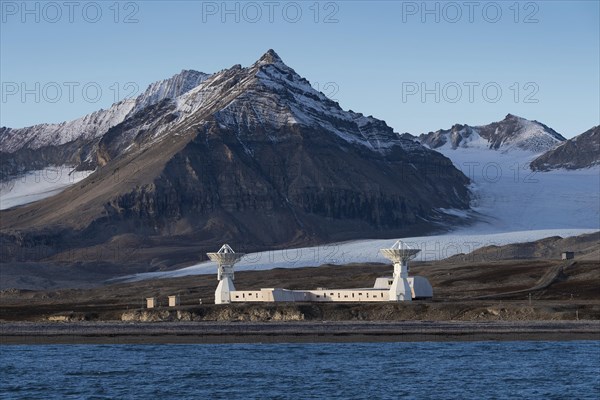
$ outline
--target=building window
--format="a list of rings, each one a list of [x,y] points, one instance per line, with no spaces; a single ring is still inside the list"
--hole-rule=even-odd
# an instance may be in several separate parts
[[[239,295],[236,295],[235,298],[239,298]]]
[[[316,295],[316,298],[320,298],[320,295]]]

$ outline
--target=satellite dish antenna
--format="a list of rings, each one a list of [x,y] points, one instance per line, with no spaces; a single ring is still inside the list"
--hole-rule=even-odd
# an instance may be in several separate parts
[[[391,248],[385,249],[380,250],[384,257],[385,257],[394,263],[403,263],[407,264],[409,260],[413,260],[421,250],[413,248],[401,240],[397,240]]]
[[[218,280],[219,282],[215,294],[215,304],[223,304],[230,303],[230,292],[236,290],[233,283],[234,277],[234,266],[246,253],[236,253],[228,244],[224,244],[219,250],[218,252],[206,253],[211,260],[217,263]]]
[[[392,261],[394,268],[393,282],[390,288],[389,300],[404,301],[412,301],[412,291],[408,279],[408,261],[414,259],[421,250],[413,248],[401,240],[397,240],[391,248],[379,250],[383,256]]]

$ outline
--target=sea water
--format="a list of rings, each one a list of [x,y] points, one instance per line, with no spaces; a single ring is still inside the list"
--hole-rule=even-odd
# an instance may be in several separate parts
[[[5,399],[342,399],[517,399],[600,399],[600,341],[520,342],[448,342],[303,344],[99,345],[50,345],[0,346],[0,398]]]

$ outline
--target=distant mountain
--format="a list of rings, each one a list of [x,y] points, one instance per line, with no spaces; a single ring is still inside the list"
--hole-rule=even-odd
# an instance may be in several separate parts
[[[592,167],[600,164],[600,126],[596,126],[577,136],[564,142],[557,147],[550,150],[540,156],[531,162],[531,169],[538,171],[545,171],[562,168],[572,170]]]
[[[422,143],[433,149],[438,149],[442,147],[454,149],[459,148],[477,148],[501,151],[509,151],[513,149],[525,150],[534,153],[540,153],[548,150],[558,145],[566,140],[563,136],[547,126],[537,121],[531,121],[514,115],[509,114],[501,121],[481,126],[473,126],[457,124],[447,130],[440,130],[426,134],[421,134],[418,138]]]
[[[471,180],[471,213],[477,213],[479,222],[474,228],[510,231],[561,228],[597,228],[599,219],[599,205],[600,181],[597,173],[592,170],[575,173],[538,173],[532,165],[532,161],[544,154],[552,153],[568,142],[554,130],[543,124],[509,114],[501,121],[481,126],[457,125],[447,130],[441,130],[420,136],[418,140],[452,160],[454,166],[462,170]],[[591,154],[594,148],[590,144]]]
[[[114,104],[106,110],[102,109],[72,121],[55,124],[42,124],[16,129],[1,127],[0,132],[0,180],[33,170],[39,170],[52,165],[63,165],[78,166],[82,169],[94,170],[96,166],[95,161],[98,141],[108,130],[147,107],[152,106],[166,99],[170,99],[180,96],[195,87],[210,75],[204,73],[190,70],[184,70],[171,78],[151,84],[144,92],[134,99],[126,99]]]
[[[3,221],[0,233],[0,245],[10,261],[40,260],[40,247],[47,262],[73,262],[88,250],[114,246],[122,253],[136,254],[134,262],[169,267],[198,260],[201,253],[227,241],[243,249],[250,250],[378,236],[396,236],[404,233],[430,231],[458,221],[458,217],[438,211],[469,209],[468,179],[445,157],[412,140],[403,139],[383,121],[342,109],[338,104],[312,88],[309,82],[284,63],[272,49],[250,67],[234,66],[207,77],[195,75],[200,82],[197,86],[179,85],[177,90],[161,90],[162,84],[151,85],[151,95],[140,96],[135,104],[148,104],[138,111],[134,105],[122,121],[109,128],[91,143],[69,142],[74,150],[90,155],[80,162],[97,168],[96,172],[59,194],[32,204],[0,212]],[[33,134],[31,141],[42,140]],[[185,90],[175,98],[168,97]]]

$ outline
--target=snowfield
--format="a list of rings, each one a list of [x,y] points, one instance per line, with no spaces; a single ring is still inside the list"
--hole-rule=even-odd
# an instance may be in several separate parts
[[[2,210],[40,200],[57,194],[71,185],[80,181],[89,175],[94,171],[75,171],[71,166],[58,166],[30,172],[20,177],[0,183],[0,210]]]
[[[480,148],[486,145],[478,141],[468,147],[460,147],[454,150],[447,144],[436,150],[452,160],[455,166],[472,180],[471,189],[473,196],[472,209],[481,215],[482,222],[471,229],[490,233],[501,232],[561,228],[566,229],[577,228],[600,229],[600,166],[578,170],[555,170],[547,172],[532,172],[528,164],[540,154],[515,149],[505,152]]]
[[[325,264],[345,264],[359,262],[376,262],[389,264],[388,260],[381,256],[378,249],[391,247],[396,239],[353,241],[320,246],[293,249],[277,250],[246,254],[235,267],[235,271],[263,270],[282,268],[315,267]],[[465,231],[433,236],[402,238],[406,243],[422,250],[414,261],[430,261],[443,259],[461,253],[466,253],[485,246],[492,245],[502,246],[506,244],[536,240],[557,235],[565,237],[595,232],[597,229],[556,229],[487,234],[470,234]],[[134,281],[157,278],[172,278],[193,275],[216,274],[216,263],[207,261],[192,266],[174,271],[143,273],[117,279],[119,281]]]

